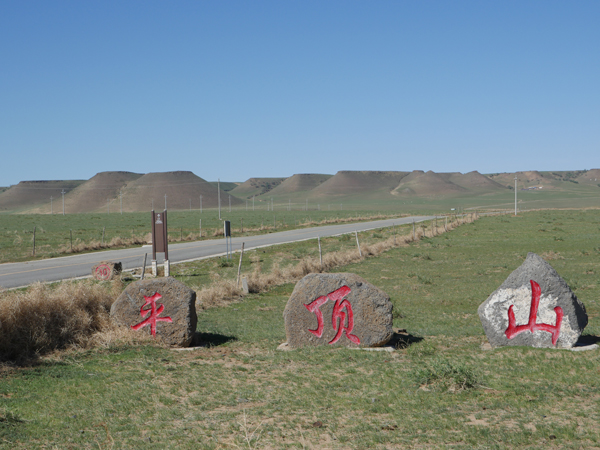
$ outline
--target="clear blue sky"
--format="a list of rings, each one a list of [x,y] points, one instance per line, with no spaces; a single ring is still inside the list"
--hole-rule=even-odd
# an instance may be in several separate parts
[[[600,168],[600,1],[354,1],[123,1],[1,1],[0,6],[0,148],[2,159],[0,186],[41,179],[87,179],[101,171],[124,170],[142,173],[187,169],[208,180],[243,181],[251,177],[289,176],[295,173],[334,173],[340,170],[410,170],[504,172],[524,170],[565,170]]]

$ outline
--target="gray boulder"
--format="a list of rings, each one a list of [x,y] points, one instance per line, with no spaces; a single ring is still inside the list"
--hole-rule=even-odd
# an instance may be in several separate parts
[[[392,305],[387,294],[355,274],[345,273],[335,274],[309,274],[297,283],[283,313],[288,346],[294,348],[320,345],[354,347],[375,347],[385,345],[393,335],[392,324]]]
[[[171,346],[186,347],[191,344],[197,325],[197,316],[195,307],[196,293],[182,283],[169,277],[134,282],[130,284],[111,306],[110,316],[117,323],[128,326],[137,331],[151,334]]]
[[[524,263],[512,273],[496,291],[478,307],[478,313],[488,340],[493,347],[508,346],[518,346],[571,348],[576,343],[588,322],[585,308],[566,283],[550,265],[535,253],[529,253]]]

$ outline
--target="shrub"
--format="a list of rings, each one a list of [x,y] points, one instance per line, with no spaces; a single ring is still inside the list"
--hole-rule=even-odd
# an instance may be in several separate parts
[[[110,283],[97,283],[90,280],[59,283],[55,288],[45,284],[37,283],[24,291],[1,292],[0,300],[0,359],[16,360],[71,347],[86,348],[90,346],[114,340],[121,332],[111,324],[109,316],[110,307],[114,298],[123,290],[120,280]],[[122,330],[126,334],[131,330]]]

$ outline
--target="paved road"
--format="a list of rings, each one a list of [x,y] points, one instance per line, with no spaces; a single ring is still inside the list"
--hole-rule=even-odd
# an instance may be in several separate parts
[[[123,270],[138,268],[142,266],[145,253],[148,253],[148,267],[152,256],[152,247],[133,248],[118,250],[112,250],[20,263],[12,263],[0,264],[0,287],[9,288],[26,286],[37,281],[48,282],[91,275],[91,268],[98,263],[105,260],[123,263]],[[353,224],[333,225],[271,233],[262,235],[232,238],[232,246],[233,250],[239,250],[243,241],[246,250],[256,248],[323,237],[352,233],[356,230],[363,231],[403,224],[433,219],[433,216],[415,216],[409,217],[359,223]],[[223,255],[226,251],[225,239],[218,239],[169,245],[169,255],[171,263],[174,263]],[[156,258],[163,257],[160,253]]]

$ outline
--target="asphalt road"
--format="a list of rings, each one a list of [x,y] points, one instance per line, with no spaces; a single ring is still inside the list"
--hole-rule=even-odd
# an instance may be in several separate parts
[[[151,267],[152,247],[147,247],[113,250],[19,263],[0,264],[0,287],[11,288],[26,286],[38,281],[49,282],[91,275],[92,267],[102,261],[121,262],[124,270],[142,267],[145,254],[148,252],[147,267]],[[233,251],[238,251],[244,241],[245,250],[292,242],[351,233],[392,226],[433,219],[433,216],[415,216],[351,224],[333,225],[285,231],[254,236],[235,237],[231,239]],[[169,244],[169,257],[171,264],[186,261],[218,256],[226,253],[225,239],[218,239],[176,244]],[[156,254],[160,265],[163,254]]]

